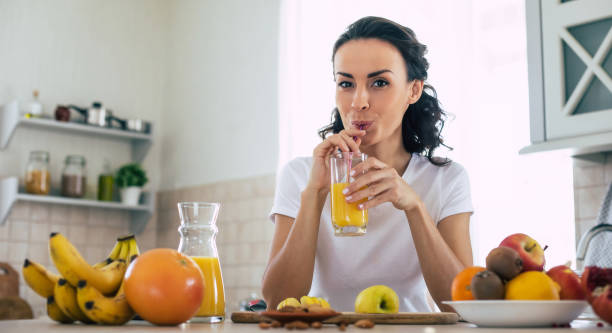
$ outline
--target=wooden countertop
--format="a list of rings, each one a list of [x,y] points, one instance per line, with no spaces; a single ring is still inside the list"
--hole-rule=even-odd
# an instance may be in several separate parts
[[[255,324],[234,324],[229,319],[220,324],[205,324],[201,323],[185,324],[174,327],[156,327],[145,322],[133,321],[123,326],[106,326],[77,324],[65,325],[56,323],[45,317],[32,320],[18,320],[0,321],[0,332],[4,333],[15,332],[31,333],[62,332],[154,332],[177,332],[190,331],[223,333],[242,332],[251,332],[255,333],[270,332],[282,333],[288,331],[285,329],[274,329],[262,330]],[[497,329],[491,328],[479,329],[475,325],[466,323],[460,323],[452,325],[377,325],[373,331],[412,333],[420,332],[424,333],[457,332],[519,332],[523,333],[538,332],[556,332],[569,331],[569,328],[538,328],[516,329]],[[597,327],[597,323],[602,321],[574,320],[571,330],[577,330],[583,332],[612,332],[612,327],[606,324],[602,327]],[[340,332],[337,326],[331,325],[325,325],[322,330],[326,332]],[[367,333],[368,330],[360,329],[350,325],[345,332],[354,332]],[[319,330],[310,329],[305,332],[315,332]]]

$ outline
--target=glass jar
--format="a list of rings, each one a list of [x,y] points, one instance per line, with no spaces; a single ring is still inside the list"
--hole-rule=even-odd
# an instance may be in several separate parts
[[[178,251],[192,258],[198,265],[203,273],[205,289],[202,304],[195,316],[190,320],[193,322],[219,322],[224,320],[225,314],[225,299],[222,275],[215,239],[218,232],[216,222],[220,206],[220,203],[192,202],[179,202],[178,206],[181,223],[179,228],[180,240]]]
[[[61,191],[62,196],[76,198],[80,198],[84,197],[86,190],[86,168],[85,170],[86,161],[83,156],[75,155],[68,155],[65,160],[64,168],[62,172]]]
[[[26,168],[25,183],[25,189],[27,193],[45,195],[49,194],[51,179],[49,169],[49,153],[45,151],[31,151]]]

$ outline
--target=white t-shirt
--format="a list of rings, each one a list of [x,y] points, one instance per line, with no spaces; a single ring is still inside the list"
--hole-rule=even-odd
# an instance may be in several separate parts
[[[426,287],[408,222],[404,212],[395,208],[388,202],[369,210],[367,231],[365,235],[356,237],[335,237],[331,221],[330,196],[328,196],[322,211],[317,244],[314,272],[310,295],[327,299],[332,307],[339,311],[354,311],[354,301],[360,291],[372,285],[387,285],[397,292],[400,299],[400,312],[429,312],[433,310],[429,305],[426,294]],[[420,197],[436,224],[450,215],[467,212],[473,212],[468,175],[462,166],[454,162],[442,167],[435,166],[425,157],[412,153],[412,157],[402,177]],[[289,162],[278,175],[274,203],[269,217],[274,221],[274,214],[281,214],[296,219],[300,205],[301,194],[308,182],[312,165],[312,157],[300,157]]]

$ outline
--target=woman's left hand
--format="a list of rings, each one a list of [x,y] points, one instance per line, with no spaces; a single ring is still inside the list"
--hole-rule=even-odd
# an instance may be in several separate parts
[[[352,174],[355,179],[345,190],[345,196],[348,203],[355,203],[365,198],[367,200],[360,205],[359,208],[366,209],[375,207],[385,202],[391,202],[395,208],[406,211],[410,211],[418,206],[420,199],[416,193],[403,179],[394,168],[389,166],[373,157],[369,157],[365,162],[359,164],[352,169]]]

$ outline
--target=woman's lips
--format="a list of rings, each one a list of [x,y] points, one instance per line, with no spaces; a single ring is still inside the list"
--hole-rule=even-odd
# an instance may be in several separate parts
[[[354,125],[352,126],[361,130],[367,130],[373,123],[373,121],[354,121],[350,124]]]

